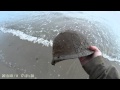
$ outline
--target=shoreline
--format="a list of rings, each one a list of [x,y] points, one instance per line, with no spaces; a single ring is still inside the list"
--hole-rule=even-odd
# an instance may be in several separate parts
[[[9,77],[12,73],[14,77],[12,78],[22,79],[27,78],[44,79],[87,79],[88,77],[88,76],[84,70],[79,62],[79,60],[75,59],[63,61],[59,63],[54,66],[51,65],[52,57],[52,47],[47,47],[40,44],[35,43],[24,40],[22,40],[18,37],[11,34],[5,33],[4,35],[4,33],[0,31],[0,51],[1,49],[3,54],[4,60],[0,61],[0,77],[2,80],[2,74],[9,74],[8,76],[11,80],[11,78]],[[111,63],[118,68],[119,72],[120,71],[120,67],[117,62],[110,61],[110,63]],[[23,77],[19,76],[22,74],[26,75],[29,77]],[[29,76],[31,75],[31,73],[34,77]],[[18,74],[19,77],[15,76]],[[107,60],[106,62],[108,62]]]

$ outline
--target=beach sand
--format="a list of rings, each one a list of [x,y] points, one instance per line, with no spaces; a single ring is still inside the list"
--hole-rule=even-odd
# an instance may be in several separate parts
[[[51,65],[52,57],[52,47],[47,47],[40,44],[35,43],[24,40],[22,40],[18,37],[14,36],[11,34],[5,34],[0,31],[0,48],[1,52],[0,53],[5,58],[0,58],[0,79],[37,79],[87,79],[89,78],[87,74],[83,69],[78,59],[74,59],[63,61],[58,63],[54,66]],[[120,70],[120,66],[115,62],[106,61],[106,62],[111,63],[118,68],[119,72]]]

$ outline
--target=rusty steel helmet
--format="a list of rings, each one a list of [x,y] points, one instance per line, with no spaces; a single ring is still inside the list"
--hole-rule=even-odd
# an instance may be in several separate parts
[[[54,65],[58,62],[69,59],[72,59],[80,57],[89,55],[93,53],[92,51],[88,50],[88,48],[90,45],[87,40],[86,37],[79,32],[77,31],[67,30],[63,32],[62,32],[56,36],[53,42],[53,59],[51,64]]]

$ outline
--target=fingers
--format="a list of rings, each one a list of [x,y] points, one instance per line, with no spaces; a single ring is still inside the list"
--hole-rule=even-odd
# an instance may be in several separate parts
[[[91,46],[90,45],[89,50],[94,51],[101,51],[95,46]]]
[[[79,57],[79,61],[80,59],[81,61],[85,59],[85,57]]]
[[[102,56],[102,52],[95,46],[90,46],[88,49],[92,51],[93,51],[95,52],[87,56],[81,57],[79,57],[79,59],[82,65],[86,64],[87,63],[92,59],[98,56]]]
[[[94,51],[93,57],[102,56],[102,52],[95,46],[90,46],[89,49],[90,50]]]
[[[89,62],[92,58],[92,54],[87,56],[81,57],[80,56],[79,60],[82,66]]]

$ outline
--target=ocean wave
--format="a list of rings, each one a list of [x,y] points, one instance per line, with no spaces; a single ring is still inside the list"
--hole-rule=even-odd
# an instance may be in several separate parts
[[[118,58],[113,58],[108,55],[104,53],[102,54],[105,59],[106,57],[109,61],[113,61],[120,62],[120,60],[116,59]],[[119,65],[120,65],[120,64],[119,63]]]
[[[8,29],[1,27],[0,30],[1,31],[4,33],[10,33],[14,35],[15,36],[19,37],[20,39],[29,41],[35,43],[42,44],[44,46],[48,46],[46,47],[51,46],[52,48],[53,42],[52,40],[49,41],[42,38],[40,38],[28,35],[18,30],[10,29]],[[113,58],[104,53],[103,52],[103,57],[107,58],[108,60],[113,61],[120,62],[120,60],[116,59],[118,58]],[[2,56],[1,56],[2,58],[4,57]],[[0,50],[0,52],[1,52],[1,51]]]
[[[102,52],[107,53],[102,55],[107,58],[111,61],[116,61],[120,62],[117,58],[112,58],[112,56],[117,57],[119,57],[120,46],[119,41],[120,40],[119,29],[120,18],[118,18],[119,14],[117,14],[117,12],[79,12],[58,12],[54,11],[56,12],[30,12],[29,13],[31,13],[29,18],[23,17],[25,18],[21,20],[18,21],[24,24],[23,25],[26,26],[25,23],[26,22],[28,21],[28,27],[24,27],[23,28],[22,25],[17,25],[20,26],[20,28],[15,28],[10,29],[3,27],[0,28],[0,32],[1,31],[5,33],[10,33],[20,38],[20,39],[29,41],[35,43],[41,44],[44,46],[52,46],[53,44],[53,40],[52,42],[53,36],[54,36],[58,34],[59,32],[60,31],[69,27],[73,29],[80,30],[84,23],[79,23],[81,18],[86,19],[84,20],[92,21],[93,24],[97,26],[99,30],[96,29],[96,33],[92,32],[94,30],[95,32],[95,28],[94,27],[92,31],[92,28],[86,25],[90,25],[91,24],[86,21],[85,22],[85,26],[89,28],[86,30],[90,30],[83,33],[89,33],[92,35],[90,39],[93,41],[94,39],[96,43],[92,43],[96,45],[96,46],[100,46]],[[17,15],[22,16],[20,15],[25,16],[23,15],[27,16],[28,14],[28,11],[27,13],[26,11],[26,15],[24,14],[22,15],[22,14],[22,12],[17,12],[17,13]],[[16,23],[15,21],[15,25],[13,24],[15,26],[19,23]],[[61,19],[62,16],[66,18]],[[104,26],[107,28],[100,28]],[[36,24],[38,25],[37,28],[36,30]],[[47,25],[46,27],[46,22],[48,22]],[[6,25],[9,26],[8,22]],[[55,26],[60,26],[56,28]],[[37,22],[35,25],[34,22]],[[112,18],[114,15],[114,19]],[[14,20],[9,19],[12,21]],[[19,29],[22,28],[21,29],[24,29],[22,30]],[[102,26],[99,25],[102,24]],[[21,13],[21,14],[18,14],[19,13]],[[13,15],[8,15],[11,16]],[[78,24],[73,24],[76,23]],[[10,18],[9,16],[8,18]],[[54,21],[53,19],[54,17]],[[38,23],[39,21],[39,25]],[[69,23],[70,21],[70,25]],[[77,29],[76,27],[77,25]],[[37,31],[37,35],[36,33]],[[52,36],[51,34],[52,32]],[[49,37],[49,41],[48,39]],[[61,17],[58,17],[59,16]],[[56,17],[58,18],[55,18]],[[45,21],[42,21],[43,20]],[[99,22],[101,23],[98,23]],[[42,26],[39,26],[40,25]],[[56,33],[53,33],[54,32]],[[114,48],[115,47],[117,48]],[[116,55],[113,55],[114,54]]]
[[[7,29],[3,27],[0,27],[0,31],[2,31],[4,33],[9,33],[14,35],[15,36],[19,37],[20,39],[29,41],[35,43],[42,44],[43,46],[47,46],[48,47],[53,45],[53,41],[51,40],[45,40],[45,39],[32,36],[26,34],[18,30],[11,29]]]

